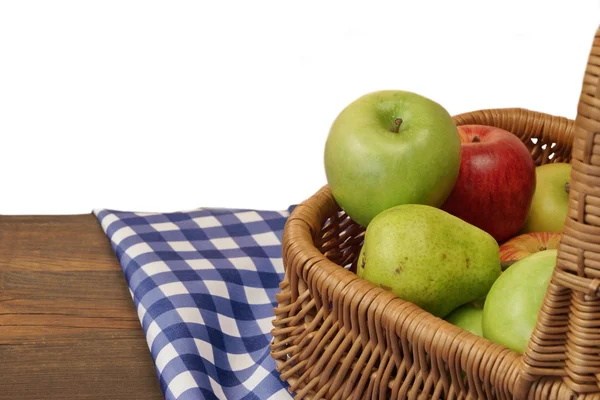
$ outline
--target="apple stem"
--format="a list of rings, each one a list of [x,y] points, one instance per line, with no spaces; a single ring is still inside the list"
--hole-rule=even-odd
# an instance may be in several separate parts
[[[479,136],[475,136],[472,140],[473,143],[477,143],[482,141],[481,140]]]
[[[394,127],[392,128],[392,132],[396,133],[400,133],[399,132],[400,127],[403,122],[402,118],[396,118],[394,121]]]
[[[565,189],[566,193],[570,193],[570,182],[566,182],[565,187]]]

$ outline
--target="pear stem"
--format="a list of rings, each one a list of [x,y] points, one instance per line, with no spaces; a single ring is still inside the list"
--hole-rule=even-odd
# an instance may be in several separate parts
[[[566,182],[565,187],[564,186],[566,193],[570,193],[570,182]]]
[[[392,129],[392,132],[396,133],[400,133],[399,132],[400,127],[403,122],[402,118],[396,118],[394,121],[394,125]]]

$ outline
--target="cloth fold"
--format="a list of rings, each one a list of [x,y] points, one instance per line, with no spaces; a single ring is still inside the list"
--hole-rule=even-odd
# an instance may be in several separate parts
[[[275,296],[284,273],[281,255],[281,238],[285,222],[293,207],[283,211],[268,211],[241,209],[203,208],[185,212],[161,213],[139,213],[100,209],[94,211],[111,243],[126,279],[155,364],[163,393],[168,400],[229,399],[286,400],[292,398],[275,368],[275,364],[269,353]]]

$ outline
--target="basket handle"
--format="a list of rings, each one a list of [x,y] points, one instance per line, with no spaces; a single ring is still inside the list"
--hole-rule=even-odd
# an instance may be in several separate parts
[[[558,386],[572,394],[600,393],[600,90],[600,27],[596,32],[584,77],[576,118],[571,162],[572,166],[568,212],[558,253],[557,263],[532,335],[522,361],[521,375],[515,389],[518,397],[523,397],[541,387],[540,378],[545,377],[545,381],[554,377]]]

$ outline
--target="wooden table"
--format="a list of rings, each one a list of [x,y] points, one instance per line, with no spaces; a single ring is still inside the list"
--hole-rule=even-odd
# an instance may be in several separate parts
[[[103,399],[162,399],[153,363],[125,281],[113,251],[95,216],[90,214],[69,216],[0,216],[0,400]]]

